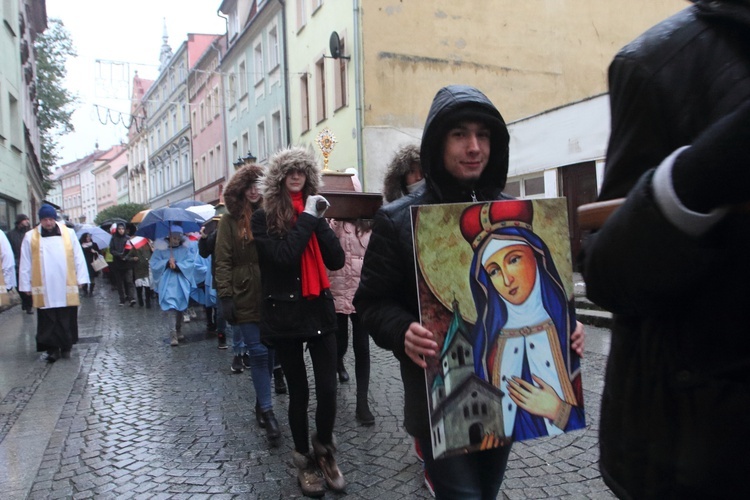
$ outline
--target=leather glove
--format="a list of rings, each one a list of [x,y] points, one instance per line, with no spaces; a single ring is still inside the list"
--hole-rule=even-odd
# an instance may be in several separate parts
[[[304,212],[314,216],[318,218],[322,218],[325,212],[330,205],[324,197],[320,195],[312,195],[307,198],[305,207]]]
[[[222,307],[222,311],[225,321],[231,325],[236,324],[235,310],[233,298],[222,298],[221,301]]]
[[[702,132],[688,149],[681,153],[675,160],[672,173],[672,182],[677,196],[686,208],[697,212],[708,213],[721,206],[740,204],[750,200],[750,102],[746,102]]]

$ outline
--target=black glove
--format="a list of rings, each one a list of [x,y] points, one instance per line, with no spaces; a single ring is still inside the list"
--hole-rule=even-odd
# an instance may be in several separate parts
[[[234,303],[232,298],[221,298],[222,311],[225,321],[231,325],[233,325],[236,323],[235,310]]]
[[[746,102],[702,132],[688,149],[683,152],[676,158],[672,172],[672,180],[675,192],[684,206],[696,212],[707,213],[720,206],[733,205],[750,201],[750,132],[750,102]]]

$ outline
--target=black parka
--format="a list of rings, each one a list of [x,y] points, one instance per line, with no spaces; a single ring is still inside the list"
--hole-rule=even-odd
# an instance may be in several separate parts
[[[750,334],[746,313],[750,299],[750,219],[747,214],[728,216],[704,236],[692,238],[678,230],[664,217],[655,202],[651,182],[654,168],[676,149],[691,144],[702,131],[750,97],[750,1],[700,1],[646,32],[618,53],[609,70],[612,126],[601,200],[627,196],[626,202],[585,245],[584,274],[589,298],[615,313],[602,405],[600,433],[601,469],[605,481],[620,498],[744,498],[750,496],[750,462],[746,458],[750,437],[746,417],[750,412]]]
[[[405,427],[412,436],[427,439],[430,435],[428,409],[424,371],[407,356],[404,349],[404,337],[411,323],[420,321],[411,226],[410,206],[454,202],[465,202],[503,199],[502,190],[505,185],[508,167],[508,132],[500,113],[486,96],[472,87],[455,85],[440,89],[433,102],[425,125],[421,149],[422,170],[426,180],[426,187],[385,206],[376,213],[371,237],[365,257],[360,284],[354,299],[354,306],[378,346],[391,351],[399,361],[405,393]],[[473,187],[463,186],[450,176],[444,168],[442,143],[449,126],[456,122],[445,123],[444,118],[457,110],[478,109],[494,118],[496,122],[491,128],[491,152],[489,161],[479,181]]]

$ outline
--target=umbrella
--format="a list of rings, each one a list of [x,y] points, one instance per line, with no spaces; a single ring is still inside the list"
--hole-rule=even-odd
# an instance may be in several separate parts
[[[196,214],[201,217],[205,222],[212,218],[215,214],[216,210],[213,205],[207,204],[202,204],[204,205],[199,205],[188,207],[187,210]]]
[[[171,225],[177,225],[182,227],[185,233],[196,232],[200,232],[200,226],[204,221],[194,213],[181,208],[167,207],[157,209],[151,210],[144,218],[135,234],[153,240],[169,236],[170,228]]]
[[[205,203],[201,201],[195,200],[184,200],[176,202],[170,205],[171,208],[177,208],[186,209],[193,206],[204,205]]]
[[[145,216],[150,212],[150,209],[146,209],[139,212],[132,217],[131,222],[136,224],[140,223]]]
[[[125,220],[121,218],[112,218],[106,220],[99,225],[100,228],[113,234],[115,230],[117,224],[121,223],[126,225],[126,229],[130,230],[130,228],[134,228],[134,225]]]
[[[80,239],[83,234],[87,233],[91,234],[92,240],[101,249],[107,248],[110,244],[111,236],[108,232],[97,226],[91,225],[78,225],[75,230],[77,237]]]

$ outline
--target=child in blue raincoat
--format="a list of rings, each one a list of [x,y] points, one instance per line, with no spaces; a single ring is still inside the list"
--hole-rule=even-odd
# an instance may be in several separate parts
[[[170,332],[170,346],[178,346],[180,340],[184,340],[181,330],[183,322],[183,312],[188,308],[191,290],[196,287],[194,276],[194,271],[197,249],[184,235],[182,227],[175,225],[171,225],[169,237],[154,241],[154,252],[150,261],[154,282],[154,286],[158,294],[160,308],[165,311],[175,310],[175,329]]]

